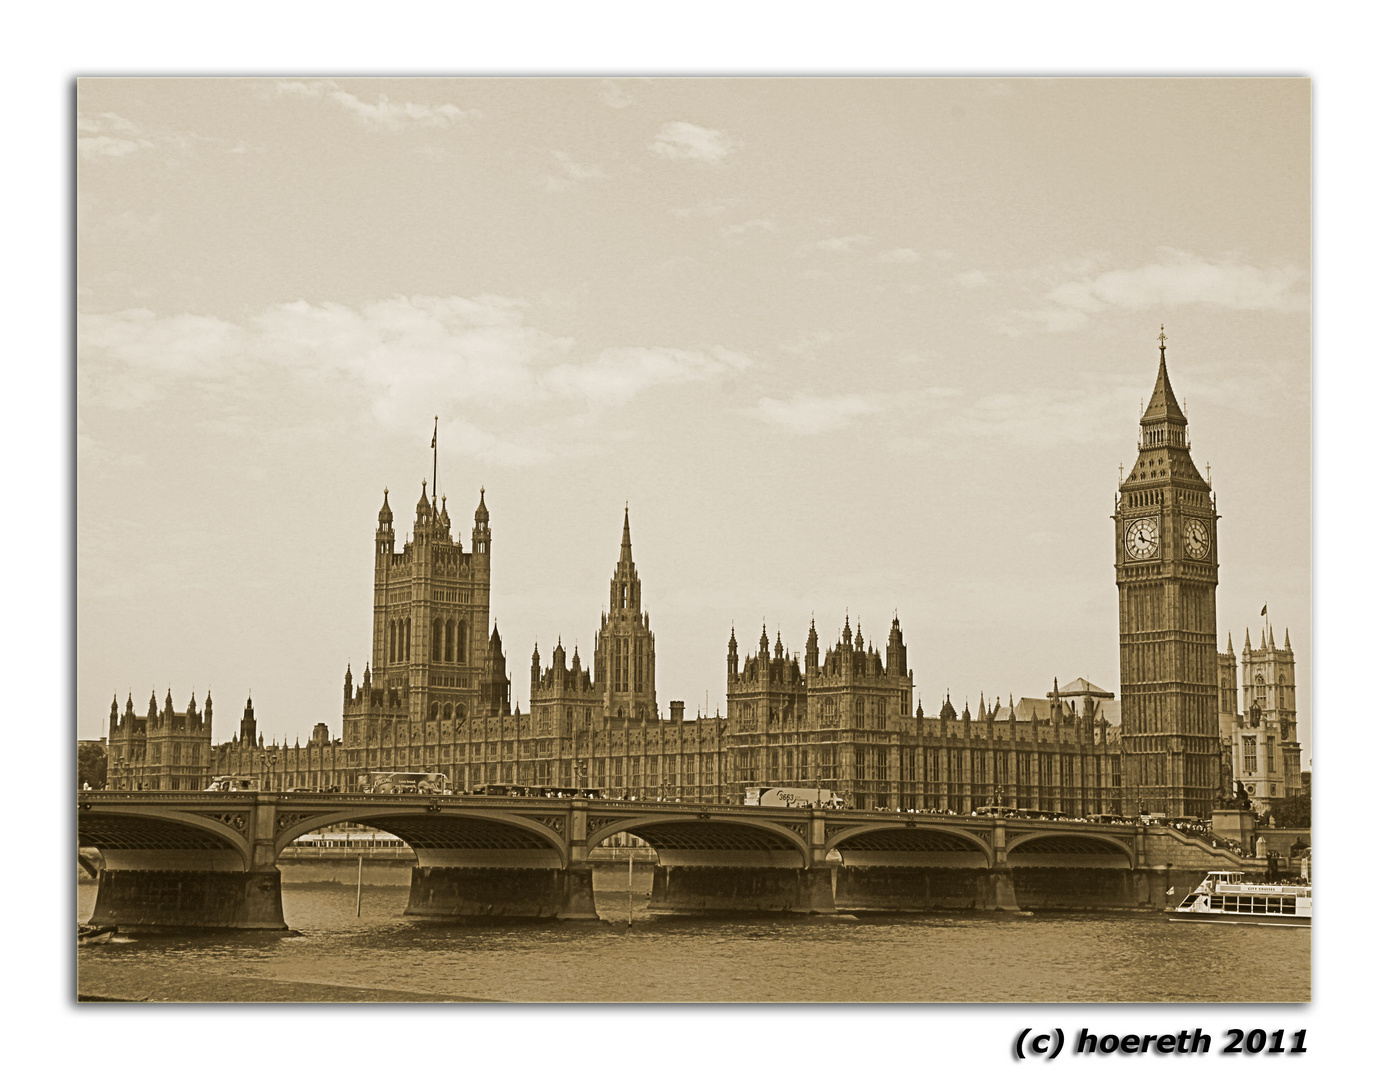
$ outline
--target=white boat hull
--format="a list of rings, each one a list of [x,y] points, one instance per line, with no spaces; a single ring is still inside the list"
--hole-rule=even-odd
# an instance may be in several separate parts
[[[1174,909],[1166,909],[1170,922],[1192,922],[1212,924],[1250,924],[1264,926],[1311,927],[1311,916],[1266,914],[1262,913],[1233,913],[1206,911],[1178,911]]]

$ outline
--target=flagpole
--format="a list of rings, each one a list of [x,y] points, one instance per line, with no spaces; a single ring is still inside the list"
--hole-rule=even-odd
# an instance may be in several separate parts
[[[433,492],[432,499],[437,504],[437,429],[438,415],[434,417],[435,422],[434,431],[431,443],[431,447],[433,451]]]

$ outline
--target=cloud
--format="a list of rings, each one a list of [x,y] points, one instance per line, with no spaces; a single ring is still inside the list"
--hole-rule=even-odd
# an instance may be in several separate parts
[[[450,103],[428,105],[411,102],[393,102],[383,93],[373,102],[367,102],[340,87],[333,80],[280,80],[275,83],[276,94],[329,102],[351,113],[368,127],[397,130],[406,128],[445,127],[481,115],[476,109],[464,110]]]
[[[659,386],[715,381],[749,367],[750,361],[739,354],[721,348],[708,351],[648,347],[604,349],[594,361],[581,364],[562,364],[545,373],[542,383],[551,391],[562,394],[578,394],[593,403],[609,406],[625,404],[644,391]]]
[[[658,156],[677,161],[696,161],[715,163],[723,160],[733,150],[733,143],[725,133],[682,121],[666,122],[649,145],[649,149]]]
[[[89,160],[104,157],[123,157],[144,149],[152,148],[155,144],[144,131],[133,122],[115,113],[103,113],[93,116],[80,116],[77,123],[78,130],[77,147],[79,155]]]
[[[561,175],[550,174],[545,177],[544,185],[548,190],[555,191],[568,190],[578,184],[607,178],[608,174],[602,167],[594,165],[585,165],[574,160],[562,151],[554,150],[551,154],[559,167]]]
[[[1120,382],[1092,380],[1062,391],[1037,387],[984,395],[967,401],[958,400],[940,414],[934,426],[947,445],[977,447],[985,443],[1002,443],[1025,447],[1047,447],[1062,444],[1111,443],[1122,436],[1132,422],[1134,403],[1132,385]]]
[[[904,247],[899,247],[880,253],[877,257],[877,261],[885,263],[908,264],[913,264],[921,261],[921,255],[913,249]]]
[[[679,217],[687,218],[692,217],[712,217],[722,214],[729,208],[726,201],[716,200],[705,198],[694,206],[688,207],[673,208],[672,213]]]
[[[1230,260],[1216,262],[1188,252],[1163,249],[1164,260],[1132,269],[1115,269],[1058,284],[1046,294],[1047,305],[1038,309],[1014,313],[1019,320],[1041,324],[1046,330],[1063,331],[1076,329],[1086,324],[1090,317],[1114,310],[1166,309],[1194,304],[1248,311],[1293,312],[1307,310],[1306,273],[1292,265],[1262,267]],[[1012,334],[1022,332],[1015,319],[1007,327]]]
[[[956,274],[953,279],[957,285],[966,288],[978,288],[990,285],[989,278],[981,271],[977,269]]]
[[[884,412],[890,406],[886,395],[874,393],[853,393],[829,396],[804,393],[797,393],[786,399],[763,397],[747,413],[762,422],[802,435],[816,435],[845,428],[858,418]]]
[[[467,424],[458,421],[457,442],[496,462],[522,465],[564,452],[593,452],[623,435],[606,417],[607,411],[662,387],[687,386],[730,378],[750,365],[746,358],[723,348],[687,349],[635,346],[582,354],[572,338],[555,335],[528,323],[529,306],[521,300],[493,295],[471,297],[399,296],[355,306],[302,301],[275,305],[238,320],[191,314],[159,315],[144,309],[80,316],[78,331],[80,407],[130,412],[150,406],[193,407],[236,418],[334,414],[353,424],[368,420],[398,431],[430,414],[468,416]]]
[[[167,128],[152,129],[113,112],[78,116],[77,154],[90,161],[113,157],[126,157],[141,151],[160,150],[170,154],[188,153],[201,148],[212,148],[228,153],[240,154],[264,152],[264,147],[196,133],[192,131]]]
[[[843,236],[827,238],[813,243],[802,249],[803,253],[810,251],[821,251],[834,254],[847,254],[859,250],[870,241],[871,237],[861,234]]]
[[[720,235],[726,238],[733,238],[757,231],[768,232],[774,232],[776,228],[775,223],[769,219],[763,218],[758,218],[736,224],[730,224],[720,227]]]
[[[605,79],[600,79],[597,85],[600,98],[604,105],[616,109],[625,108],[632,103],[633,98],[627,87],[627,80]]]

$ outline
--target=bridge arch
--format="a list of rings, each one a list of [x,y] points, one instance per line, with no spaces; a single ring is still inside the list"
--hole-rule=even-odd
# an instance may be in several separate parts
[[[528,858],[559,868],[568,867],[568,852],[563,838],[548,827],[524,815],[482,809],[402,805],[373,807],[360,805],[340,810],[309,815],[275,831],[275,857],[297,838],[316,830],[346,823],[362,824],[397,836],[412,849],[420,866],[436,861],[443,852],[475,852],[473,861],[515,861]],[[503,860],[502,852],[511,853]],[[490,858],[481,853],[493,853]]]
[[[252,846],[249,838],[251,815],[249,808],[215,815],[159,808],[128,809],[121,806],[103,805],[100,810],[89,810],[78,814],[78,842],[80,847],[93,847],[100,851],[107,868],[144,868],[154,858],[161,867],[179,864],[207,869],[248,871],[252,864]]]
[[[827,835],[826,851],[837,850],[846,864],[892,862],[952,865],[987,869],[993,865],[993,852],[989,841],[968,829],[907,818],[900,821],[879,821],[843,828]]]
[[[805,836],[784,824],[707,811],[694,811],[686,814],[659,813],[605,820],[587,836],[588,850],[592,851],[605,839],[623,832],[639,837],[655,849],[662,864],[717,860],[737,864],[747,862],[747,853],[756,852],[761,860],[807,868],[811,863],[809,846]]]
[[[1008,862],[1015,866],[1080,866],[1096,868],[1134,869],[1135,851],[1116,837],[1097,832],[1053,829],[1030,831],[1010,837],[1005,849]]]

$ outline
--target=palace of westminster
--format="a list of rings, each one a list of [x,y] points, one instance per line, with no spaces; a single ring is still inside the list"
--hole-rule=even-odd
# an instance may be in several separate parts
[[[258,776],[267,788],[356,791],[371,771],[439,771],[461,791],[488,785],[600,789],[608,796],[739,802],[746,786],[796,785],[833,788],[852,806],[968,811],[984,804],[1048,810],[1066,814],[1164,812],[1172,816],[1205,817],[1241,784],[1258,806],[1301,791],[1293,654],[1287,635],[1280,649],[1267,628],[1254,649],[1248,631],[1240,659],[1244,714],[1237,710],[1237,664],[1232,638],[1220,653],[1216,631],[1217,513],[1211,487],[1190,459],[1184,414],[1170,385],[1162,340],[1156,384],[1142,422],[1138,458],[1114,499],[1115,567],[1119,598],[1119,699],[1081,678],[1037,697],[956,707],[947,696],[934,716],[913,703],[914,679],[901,626],[895,616],[881,652],[847,622],[822,645],[813,618],[801,654],[761,633],[756,652],[741,656],[734,633],[727,644],[727,715],[687,717],[679,700],[663,714],[657,702],[655,645],[625,513],[620,548],[590,666],[558,644],[549,658],[531,654],[529,714],[514,710],[502,639],[489,625],[491,537],[486,499],[479,499],[469,540],[455,539],[448,513],[421,491],[410,536],[398,550],[392,508],[383,501],[376,526],[371,661],[355,682],[349,666],[344,682],[341,739],[320,722],[305,745],[265,745],[248,698],[237,734],[228,743],[212,744],[212,698],[176,713],[170,693],[161,707],[152,693],[145,716],[112,700],[108,736],[108,785],[125,789],[197,790],[215,775]]]

